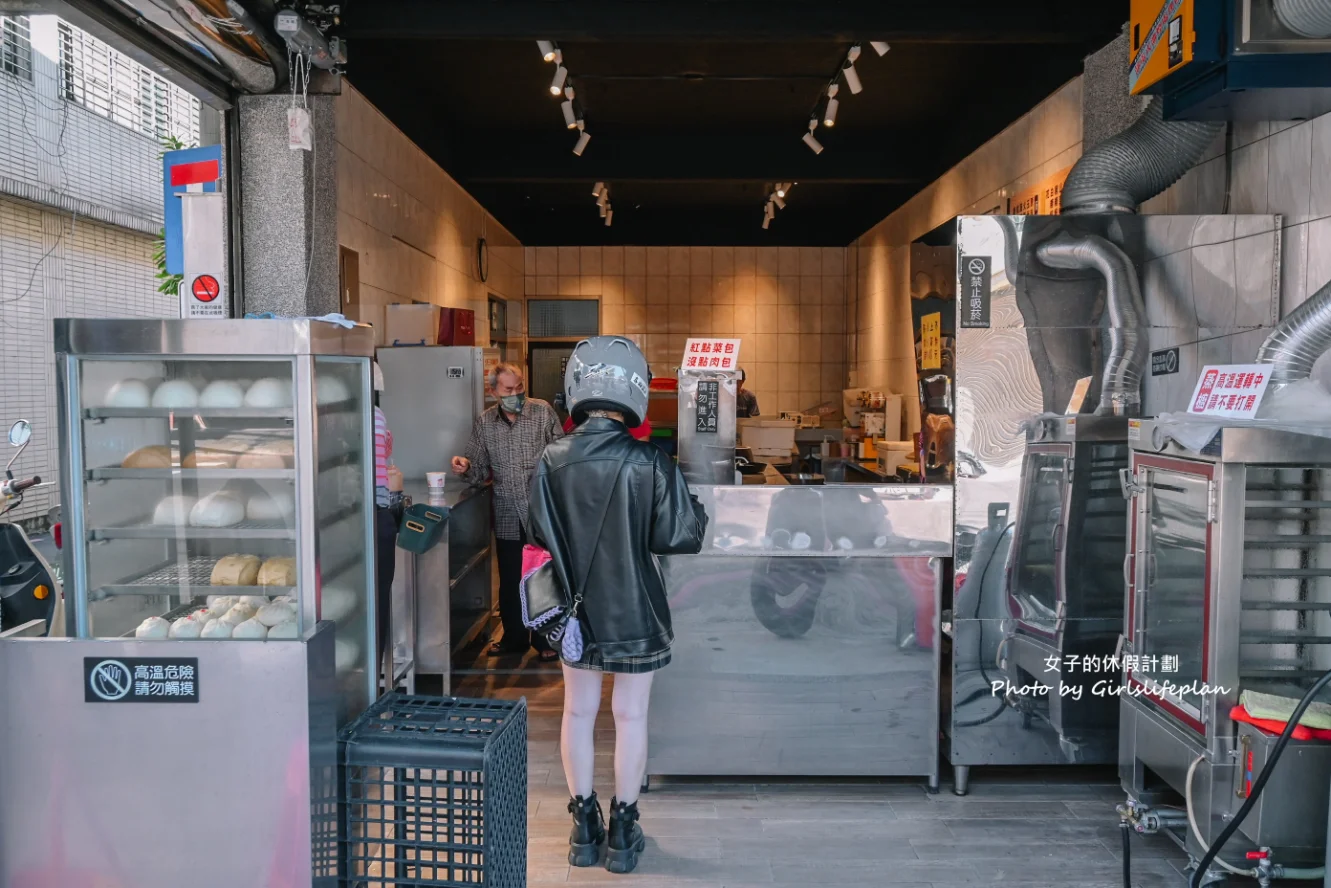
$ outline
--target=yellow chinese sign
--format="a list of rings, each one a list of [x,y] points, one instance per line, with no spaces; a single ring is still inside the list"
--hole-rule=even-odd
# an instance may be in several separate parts
[[[942,364],[941,335],[941,313],[932,313],[921,318],[921,370],[941,369]]]
[[[1061,209],[1061,194],[1064,183],[1072,167],[1068,167],[1054,174],[1032,187],[1013,195],[1009,198],[1008,215],[1058,215]]]

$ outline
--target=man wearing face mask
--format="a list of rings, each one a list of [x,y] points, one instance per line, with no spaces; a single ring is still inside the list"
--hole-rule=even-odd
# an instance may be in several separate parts
[[[521,654],[534,646],[543,661],[553,661],[558,656],[538,633],[530,632],[523,623],[519,588],[531,476],[547,444],[563,434],[555,409],[545,401],[526,397],[522,368],[503,362],[491,370],[487,380],[491,394],[500,402],[485,411],[474,425],[465,455],[452,457],[452,471],[474,485],[493,479],[496,550],[500,583],[499,598],[504,637],[490,646],[490,655]]]

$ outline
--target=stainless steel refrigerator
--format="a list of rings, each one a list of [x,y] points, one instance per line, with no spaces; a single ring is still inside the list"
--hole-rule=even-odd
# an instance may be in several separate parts
[[[379,402],[394,436],[393,462],[408,480],[423,480],[429,471],[448,471],[451,457],[464,454],[475,419],[486,407],[485,369],[499,361],[499,350],[474,347],[381,347],[376,355],[386,383]]]

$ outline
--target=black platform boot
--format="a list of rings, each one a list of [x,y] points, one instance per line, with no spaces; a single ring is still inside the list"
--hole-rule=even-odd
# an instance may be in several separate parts
[[[578,796],[570,799],[567,810],[571,813],[573,822],[570,838],[570,848],[568,859],[570,865],[578,867],[589,867],[597,864],[600,856],[600,845],[605,841],[606,833],[603,814],[594,791],[588,798]]]
[[[606,854],[606,869],[611,872],[623,874],[633,871],[637,865],[639,853],[644,849],[645,839],[641,828],[638,824],[639,814],[637,803],[627,804],[621,803],[612,797],[612,803],[608,831],[608,840]]]

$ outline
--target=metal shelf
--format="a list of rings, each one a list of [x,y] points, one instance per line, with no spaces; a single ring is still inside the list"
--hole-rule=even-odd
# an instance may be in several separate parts
[[[96,588],[90,595],[90,600],[99,600],[122,595],[166,595],[175,596],[186,594],[198,599],[210,595],[263,595],[269,597],[294,594],[295,586],[233,586],[211,585],[211,574],[219,558],[210,556],[194,556],[183,562],[166,562],[139,576],[117,584],[109,584]],[[185,610],[180,616],[196,608],[182,606]]]
[[[1331,611],[1331,603],[1300,601],[1285,602],[1277,601],[1256,601],[1250,602],[1244,601],[1241,605],[1243,610],[1262,611]]]
[[[174,416],[243,420],[272,419],[292,420],[294,415],[294,407],[264,408],[207,408],[197,407],[175,408],[154,408],[95,407],[83,409],[83,418],[91,420],[100,420],[118,418],[157,418],[168,419]]]
[[[295,528],[272,522],[244,521],[228,527],[206,527],[172,524],[167,525],[137,524],[89,528],[87,535],[90,542],[109,540],[166,540],[175,539],[198,540],[296,540]]]
[[[133,468],[107,467],[90,469],[85,472],[88,481],[135,480],[222,480],[278,480],[295,481],[295,469],[251,469],[217,468],[192,469],[186,468]]]

